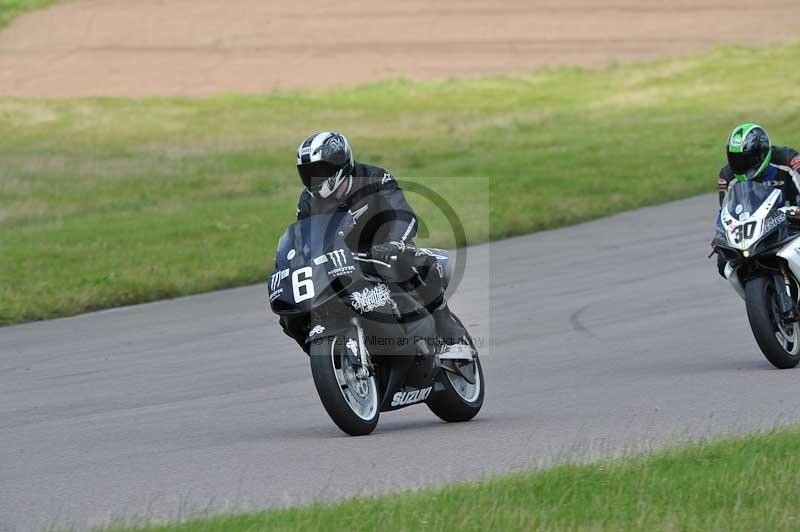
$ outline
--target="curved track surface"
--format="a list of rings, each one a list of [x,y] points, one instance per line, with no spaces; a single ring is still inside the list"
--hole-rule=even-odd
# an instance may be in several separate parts
[[[385,415],[375,435],[362,438],[344,437],[327,417],[316,396],[305,356],[280,332],[275,319],[265,313],[263,285],[0,330],[0,530],[29,530],[51,525],[84,527],[130,516],[174,518],[194,512],[278,506],[462,480],[550,464],[569,458],[581,460],[655,448],[682,440],[764,429],[800,419],[797,401],[798,371],[774,371],[758,352],[747,325],[743,304],[706,259],[716,198],[707,196],[631,212],[592,223],[471,248],[467,276],[453,303],[476,336],[487,338],[484,360],[488,388],[484,411],[473,423],[446,425],[421,406]],[[481,301],[484,292],[492,296],[488,308]]]

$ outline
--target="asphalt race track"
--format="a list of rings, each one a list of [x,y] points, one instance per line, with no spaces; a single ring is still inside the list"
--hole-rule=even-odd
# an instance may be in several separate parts
[[[466,278],[452,304],[476,336],[486,341],[483,357],[488,389],[484,410],[473,423],[446,425],[421,406],[385,415],[372,437],[344,437],[327,417],[316,396],[306,358],[280,331],[275,318],[265,312],[265,286],[255,286],[71,318],[0,329],[0,531],[40,529],[51,525],[85,527],[118,518],[178,518],[188,513],[279,506],[456,481],[551,464],[569,458],[582,460],[661,447],[677,441],[764,429],[798,421],[798,371],[775,371],[759,353],[748,328],[743,303],[717,274],[714,262],[707,259],[716,197],[706,196],[631,212],[593,223],[470,248]]]

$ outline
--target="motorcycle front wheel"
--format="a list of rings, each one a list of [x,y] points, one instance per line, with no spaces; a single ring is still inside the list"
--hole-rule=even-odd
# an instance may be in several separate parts
[[[374,430],[378,422],[380,412],[379,403],[379,390],[376,377],[372,375],[361,377],[357,375],[358,368],[352,364],[347,354],[344,337],[329,337],[315,341],[310,347],[310,362],[313,379],[320,399],[329,416],[341,430],[352,436],[367,435]]]
[[[773,283],[769,277],[756,277],[748,282],[745,287],[746,307],[749,322],[756,341],[762,352],[769,362],[778,369],[787,369],[794,368],[800,361],[800,328],[797,322],[786,322],[781,319],[776,292]]]

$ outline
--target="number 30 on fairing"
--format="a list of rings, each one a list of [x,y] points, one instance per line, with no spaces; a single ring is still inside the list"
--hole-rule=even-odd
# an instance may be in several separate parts
[[[756,225],[756,221],[752,221],[738,226],[734,229],[734,242],[738,244],[744,239],[749,239],[753,237],[755,231]]]
[[[304,267],[294,271],[292,274],[292,284],[294,300],[297,303],[313,298],[315,295],[314,287],[312,277],[312,267]]]

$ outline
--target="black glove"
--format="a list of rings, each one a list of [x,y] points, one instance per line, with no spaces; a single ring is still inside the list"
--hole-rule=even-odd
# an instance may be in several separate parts
[[[400,256],[405,250],[405,243],[398,241],[390,241],[372,246],[370,254],[373,259],[386,263],[390,263],[390,258],[394,256]]]

